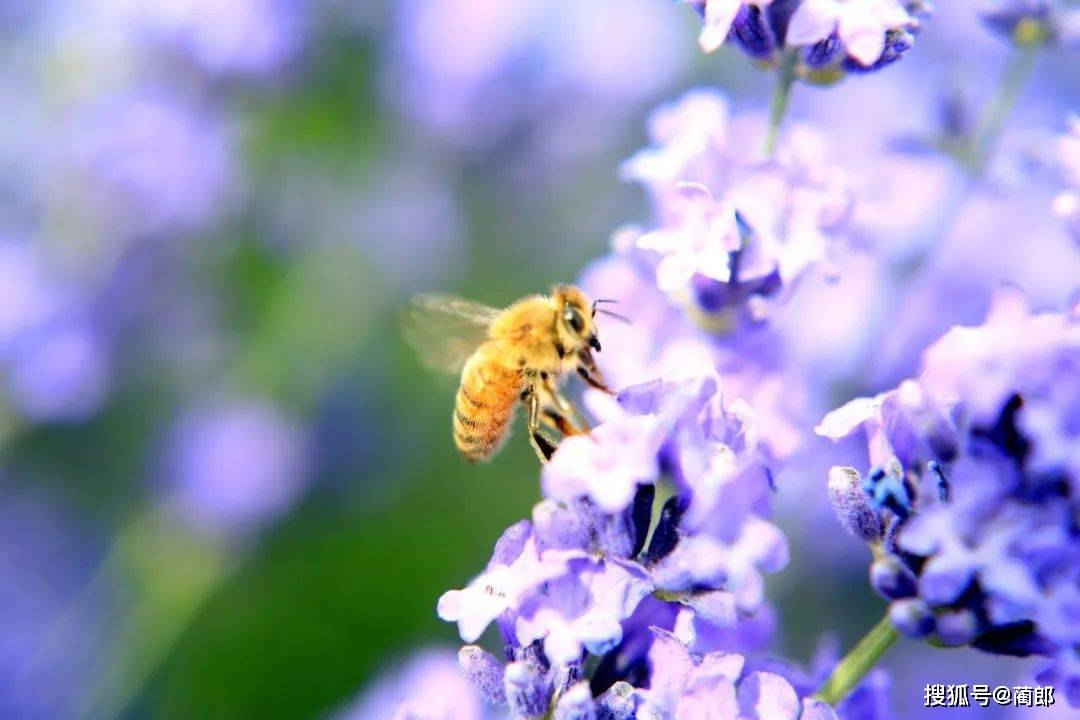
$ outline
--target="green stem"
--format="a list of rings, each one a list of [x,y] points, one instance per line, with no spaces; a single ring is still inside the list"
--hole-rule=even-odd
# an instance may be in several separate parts
[[[772,157],[775,153],[779,131],[787,112],[790,100],[791,91],[796,77],[795,71],[797,56],[794,51],[789,51],[782,56],[777,72],[777,84],[774,90],[770,110],[770,119],[765,142],[764,152],[767,157]]]
[[[831,675],[816,693],[816,697],[831,705],[838,703],[850,692],[895,642],[899,636],[887,614],[866,634],[836,667]]]
[[[1030,77],[1038,57],[1038,47],[1021,47],[1014,49],[1005,66],[995,96],[986,108],[967,153],[966,165],[973,176],[978,177],[983,173],[995,151],[1005,126]]]

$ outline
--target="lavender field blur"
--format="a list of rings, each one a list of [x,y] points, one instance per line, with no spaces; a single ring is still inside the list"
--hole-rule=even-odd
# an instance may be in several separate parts
[[[1063,0],[923,3],[894,0],[18,0],[0,5],[0,370],[0,718],[324,718],[389,720],[620,719],[593,704],[615,681],[634,688],[637,718],[813,718],[806,694],[885,612],[903,636],[837,712],[844,719],[1073,717],[1080,689],[1080,3]],[[599,363],[620,399],[568,385],[596,426],[596,439],[572,438],[541,471],[521,426],[492,463],[471,465],[457,456],[450,433],[455,379],[431,374],[403,338],[399,320],[413,293],[439,289],[498,306],[572,282],[594,297],[614,298],[631,325],[601,321]],[[592,578],[612,572],[642,596],[618,611],[543,605],[559,595],[556,573],[543,578],[543,598],[528,597],[521,553],[571,553],[560,513],[578,502],[610,520],[692,466],[713,485],[689,479],[670,546],[651,555],[644,536],[590,554]],[[735,711],[708,715],[660,700],[660,681],[603,665],[641,631],[651,658],[694,669],[719,651],[748,657]],[[924,708],[927,683],[1036,684],[1057,686],[1053,707]],[[785,677],[802,710],[746,709],[745,696],[766,697],[758,676]],[[520,605],[488,609],[475,593],[503,569],[521,583]],[[549,672],[541,713],[524,700],[542,681],[515,676],[529,661]],[[726,625],[699,595],[706,586],[733,607]],[[845,467],[856,469],[872,502],[843,484]],[[801,676],[766,673],[774,656],[801,668]],[[883,524],[911,517],[903,537],[887,539]],[[950,487],[920,506],[916,485]],[[790,80],[790,107],[778,106],[776,88]]]

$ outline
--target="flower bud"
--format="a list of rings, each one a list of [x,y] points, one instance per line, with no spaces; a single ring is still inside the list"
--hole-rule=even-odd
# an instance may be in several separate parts
[[[503,666],[492,654],[475,645],[466,645],[458,652],[458,661],[465,677],[472,686],[487,702],[502,706],[506,704],[507,700],[504,688]]]
[[[620,681],[615,683],[605,692],[595,700],[597,720],[630,720],[634,717],[637,707],[636,697],[633,687],[626,682]]]
[[[870,568],[870,581],[875,590],[887,600],[901,599],[917,595],[917,580],[912,572],[896,556],[888,555],[874,561]]]
[[[974,612],[965,609],[953,612],[942,613],[936,617],[936,636],[941,643],[950,646],[962,646],[971,643],[979,632],[979,622]]]
[[[863,489],[863,483],[859,473],[853,468],[840,466],[831,468],[828,478],[828,493],[835,513],[842,526],[855,536],[869,542],[881,537],[882,530],[880,520],[871,506],[870,501]]]
[[[935,625],[934,617],[926,603],[916,598],[911,598],[894,601],[889,607],[889,615],[890,619],[899,632],[911,638],[919,639],[933,632]]]
[[[504,687],[506,697],[512,716],[521,720],[538,720],[547,714],[551,695],[551,688],[547,678],[535,664],[525,661],[507,664],[504,675]]]
[[[595,707],[590,689],[587,682],[580,682],[567,690],[560,698],[554,712],[554,720],[597,720]]]
[[[805,698],[802,702],[802,710],[799,716],[800,720],[836,720],[837,716],[835,710],[829,705],[823,701],[812,698]]]
[[[532,527],[528,520],[522,520],[507,528],[496,543],[493,553],[491,564],[497,564],[510,565],[520,556],[532,532]]]

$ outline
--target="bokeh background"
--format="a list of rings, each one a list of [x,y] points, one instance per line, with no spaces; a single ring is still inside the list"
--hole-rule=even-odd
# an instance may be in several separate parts
[[[400,311],[413,292],[440,288],[497,306],[578,276],[621,224],[649,221],[645,193],[619,180],[618,164],[644,144],[650,109],[699,85],[720,88],[737,110],[762,111],[774,79],[728,47],[708,57],[697,49],[698,18],[686,7],[663,0],[39,0],[0,4],[0,685],[0,718],[298,718],[330,716],[419,648],[457,645],[456,631],[434,615],[437,596],[479,572],[501,530],[529,512],[538,495],[536,458],[520,436],[491,465],[467,466],[453,452],[448,421],[455,381],[429,375],[400,337]],[[1075,246],[1048,210],[1056,186],[1038,149],[1080,104],[1080,74],[1063,50],[1040,57],[984,186],[971,192],[954,164],[930,147],[971,124],[974,108],[991,95],[1010,48],[979,25],[967,3],[943,3],[911,53],[893,69],[826,89],[796,87],[791,117],[818,124],[884,211],[876,249],[894,268],[876,283],[853,271],[839,287],[815,284],[786,322],[823,325],[820,343],[807,349],[805,361],[840,370],[833,401],[889,387],[912,371],[920,349],[952,323],[980,321],[996,281],[1020,283],[1040,306],[1062,308],[1080,273]],[[852,644],[882,611],[865,582],[865,553],[832,521],[822,489],[832,450],[780,477],[780,523],[792,536],[793,562],[769,587],[779,617],[780,652],[806,662],[824,633]],[[902,644],[889,657],[895,706],[913,718],[926,682],[1023,682],[1026,663]],[[812,309],[847,296],[843,329]],[[1048,238],[1036,253],[1024,242],[1034,234]]]

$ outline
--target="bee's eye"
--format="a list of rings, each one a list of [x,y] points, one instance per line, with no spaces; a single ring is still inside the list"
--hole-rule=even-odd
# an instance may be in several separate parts
[[[564,320],[572,331],[579,335],[583,333],[585,326],[584,320],[577,308],[568,305],[565,310],[564,315]]]

